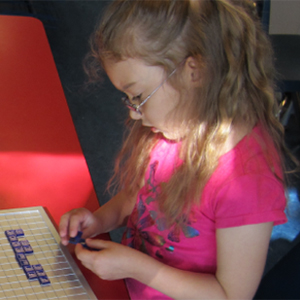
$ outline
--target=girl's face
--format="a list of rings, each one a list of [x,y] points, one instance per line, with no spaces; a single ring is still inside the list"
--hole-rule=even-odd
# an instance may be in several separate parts
[[[104,63],[104,66],[107,74],[113,85],[119,90],[125,93],[128,97],[131,103],[139,104],[145,99],[158,87],[157,91],[148,99],[146,103],[139,108],[141,115],[137,112],[130,110],[130,117],[135,120],[141,120],[143,125],[144,126],[151,127],[151,130],[156,133],[160,132],[168,139],[180,139],[180,134],[179,127],[174,126],[174,122],[168,122],[169,113],[174,109],[179,100],[179,92],[172,87],[167,81],[164,82],[166,75],[161,67],[145,65],[145,62],[139,59],[128,58],[128,59],[117,62],[108,61]],[[173,124],[172,128],[170,124]]]

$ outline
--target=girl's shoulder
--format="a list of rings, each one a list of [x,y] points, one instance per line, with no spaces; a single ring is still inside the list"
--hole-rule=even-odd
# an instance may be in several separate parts
[[[276,150],[272,140],[266,131],[264,131],[261,125],[256,125],[249,134],[245,135],[234,148],[229,151],[221,156],[219,160],[219,164],[218,168],[228,168],[228,167],[232,170],[238,168],[236,167],[241,167],[244,172],[247,172],[248,168],[256,166],[260,169],[264,167],[268,170],[270,166],[269,163],[271,162],[276,164],[276,171],[278,166],[280,168],[279,156]]]
[[[271,139],[264,132],[260,126],[257,126],[246,136],[230,151],[224,154],[220,159],[219,165],[207,183],[204,189],[201,200],[201,209],[208,215],[216,219],[216,227],[221,228],[271,221],[275,224],[280,224],[287,221],[283,212],[286,204],[283,182],[278,178],[282,178],[282,172],[276,151]],[[272,160],[268,159],[270,154],[274,156]]]
[[[223,188],[241,180],[247,182],[258,181],[262,183],[269,183],[282,188],[282,184],[283,180],[277,180],[283,178],[283,173],[279,156],[271,139],[264,131],[260,125],[258,125],[247,135],[231,150],[220,157],[218,166],[207,183],[207,187],[212,187],[215,192]]]

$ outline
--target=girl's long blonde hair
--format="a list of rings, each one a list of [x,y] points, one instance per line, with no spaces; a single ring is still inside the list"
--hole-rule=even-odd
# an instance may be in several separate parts
[[[143,59],[148,65],[161,66],[168,75],[177,67],[177,71],[168,82],[181,93],[181,100],[174,113],[188,133],[183,141],[182,152],[184,162],[176,171],[168,183],[164,184],[159,201],[160,206],[170,224],[179,219],[182,212],[187,210],[200,199],[203,188],[217,166],[221,147],[231,131],[233,125],[249,124],[249,129],[259,122],[268,136],[272,138],[279,153],[284,149],[283,140],[283,129],[275,115],[276,103],[274,93],[274,72],[271,46],[261,27],[260,21],[256,16],[253,1],[216,0],[167,0],[161,1],[145,0],[141,1],[119,0],[110,4],[91,40],[92,49],[89,58],[90,74],[97,75],[105,60],[113,60],[117,61],[131,57]],[[135,195],[140,187],[149,159],[149,153],[160,137],[146,128],[138,121],[130,121],[128,125],[128,134],[116,162],[115,173],[109,184],[117,183],[118,188],[125,188],[129,194]],[[189,57],[193,57],[201,71],[201,88],[194,89],[192,97],[185,97],[184,87],[180,79],[180,63]],[[274,155],[265,151],[271,168],[276,163]]]

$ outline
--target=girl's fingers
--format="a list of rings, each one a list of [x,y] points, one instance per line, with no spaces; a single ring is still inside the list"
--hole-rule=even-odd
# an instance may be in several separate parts
[[[69,222],[69,213],[68,213],[64,215],[63,215],[60,221],[59,228],[59,234],[61,238],[61,241],[63,245],[67,245],[68,244],[68,240]]]
[[[77,234],[79,230],[80,232],[82,228],[81,223],[84,221],[82,215],[76,213],[72,215],[72,217],[69,222],[69,236],[71,237],[75,237]]]
[[[94,251],[86,249],[81,244],[77,244],[75,248],[75,253],[78,259],[82,261],[86,261],[86,262],[90,260],[92,256],[90,256],[95,254],[95,252]],[[85,241],[88,247],[92,249],[99,250],[105,249],[108,248],[108,241],[100,240],[86,239]]]
[[[59,228],[59,232],[61,239],[63,245],[67,245],[70,237],[75,237],[77,234],[79,230],[80,232],[82,228],[82,224],[88,216],[86,212],[86,210],[80,209],[74,209],[67,213],[62,216],[60,221]]]
[[[62,237],[66,236],[68,227],[69,219],[69,213],[68,213],[66,214],[65,214],[61,217],[59,227],[59,233],[61,237]]]
[[[86,239],[86,244],[90,247],[96,249],[104,249],[109,247],[110,242],[108,241],[97,239]]]
[[[75,252],[76,257],[81,261],[83,265],[87,266],[89,263],[89,262],[93,260],[91,257],[91,253],[92,251],[85,249],[80,243],[76,245],[74,250]]]

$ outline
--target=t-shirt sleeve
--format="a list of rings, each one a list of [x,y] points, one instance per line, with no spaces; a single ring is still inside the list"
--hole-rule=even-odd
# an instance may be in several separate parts
[[[265,175],[253,174],[250,175],[244,175],[234,179],[229,182],[224,186],[220,190],[217,194],[215,200],[214,209],[216,224],[216,228],[223,228],[262,223],[267,222],[274,222],[274,225],[278,225],[288,221],[284,212],[286,204],[286,200],[283,185],[277,179],[269,177]]]

